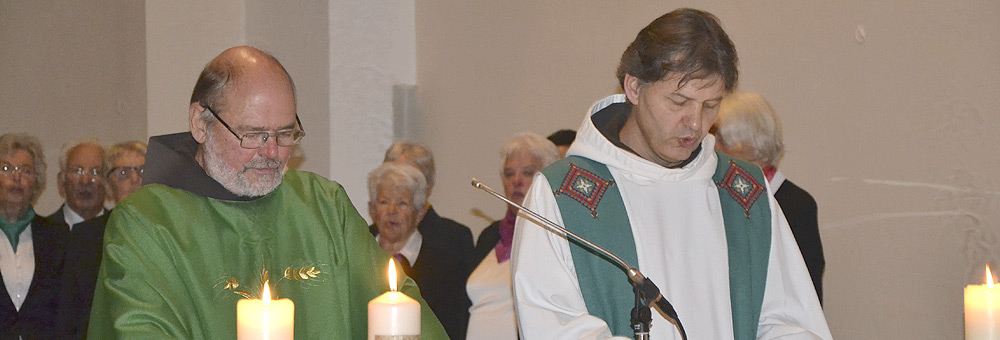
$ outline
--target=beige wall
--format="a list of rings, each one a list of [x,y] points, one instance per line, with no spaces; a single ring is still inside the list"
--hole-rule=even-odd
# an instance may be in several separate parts
[[[962,287],[981,278],[985,263],[999,263],[1000,201],[1000,155],[993,146],[999,142],[1000,66],[995,57],[1000,54],[1000,3],[993,1],[921,1],[899,2],[840,1],[836,2],[631,1],[626,3],[599,1],[517,1],[497,2],[426,1],[417,3],[417,76],[426,140],[437,154],[439,177],[433,200],[441,213],[479,229],[503,214],[503,204],[471,188],[469,180],[474,176],[500,188],[498,149],[502,142],[517,131],[528,130],[544,135],[561,128],[577,128],[589,104],[617,90],[614,71],[622,51],[644,24],[675,7],[694,6],[716,13],[735,42],[741,58],[741,90],[758,91],[769,99],[784,120],[787,153],[781,168],[789,178],[812,193],[819,203],[821,230],[827,256],[825,307],[834,336],[843,339],[958,339],[962,337]],[[867,39],[856,39],[859,26]],[[474,210],[481,209],[488,218],[478,217]]]
[[[297,96],[297,111],[307,135],[303,140],[301,146],[294,152],[295,158],[291,163],[292,167],[327,175],[330,155],[330,138],[326,131],[330,121],[329,98],[329,41],[327,4],[323,2],[303,2],[298,6],[287,6],[286,2],[274,1],[247,1],[246,26],[247,43],[267,51],[279,58],[295,81]]]
[[[60,149],[64,143],[92,135],[107,144],[128,140],[146,140],[146,68],[144,13],[144,3],[130,0],[103,0],[96,1],[0,1],[0,118],[0,133],[14,132],[35,135],[41,140],[48,165],[46,190],[35,207],[38,214],[47,215],[56,210],[61,203],[55,180]]]
[[[187,110],[194,84],[205,64],[227,47],[246,44],[246,10],[243,0],[224,0],[204,1],[178,0],[174,1],[147,1],[145,13],[147,64],[146,70],[147,78],[148,118],[147,123],[149,136],[188,131]]]

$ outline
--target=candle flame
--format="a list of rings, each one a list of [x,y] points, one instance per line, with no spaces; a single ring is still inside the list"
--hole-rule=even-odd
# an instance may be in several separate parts
[[[262,292],[262,302],[265,306],[266,305],[270,304],[271,299],[269,286],[267,281],[265,281],[264,284]]]
[[[989,288],[993,288],[994,286],[994,281],[989,267],[988,264],[986,268],[987,286]]]
[[[395,262],[393,258],[390,258],[388,273],[389,284],[390,286],[390,290],[394,292],[397,290],[397,280],[396,276],[397,276],[395,268]]]

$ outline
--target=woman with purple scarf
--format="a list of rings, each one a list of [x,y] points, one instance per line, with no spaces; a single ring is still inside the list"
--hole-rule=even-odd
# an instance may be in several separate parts
[[[491,224],[479,236],[474,253],[477,266],[468,279],[466,290],[471,301],[469,325],[467,334],[469,339],[490,339],[503,340],[518,339],[517,327],[513,301],[510,265],[510,254],[516,218],[518,213],[517,209],[508,205],[506,214],[504,218]],[[501,176],[503,181],[504,195],[513,202],[522,204],[528,189],[531,186],[534,174],[560,158],[559,151],[553,143],[540,135],[525,132],[516,135],[504,144],[501,152],[502,166]]]

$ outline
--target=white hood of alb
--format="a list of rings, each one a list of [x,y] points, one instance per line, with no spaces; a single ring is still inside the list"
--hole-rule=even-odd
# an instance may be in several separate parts
[[[623,103],[627,101],[625,94],[617,94],[605,98],[594,104],[579,129],[575,140],[567,152],[567,155],[575,155],[591,159],[606,165],[617,172],[630,177],[632,181],[678,182],[696,180],[711,180],[718,160],[714,151],[715,137],[709,134],[702,141],[700,154],[690,163],[681,168],[670,169],[642,158],[637,155],[616,146],[607,139],[593,124],[591,116],[616,103]]]

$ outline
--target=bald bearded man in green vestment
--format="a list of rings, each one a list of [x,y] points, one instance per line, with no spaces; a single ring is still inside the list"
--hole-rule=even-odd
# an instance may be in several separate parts
[[[228,49],[206,65],[195,86],[189,108],[190,132],[150,138],[143,187],[114,208],[105,237],[105,248],[95,294],[88,334],[90,339],[144,338],[209,339],[236,339],[237,327],[237,300],[248,297],[260,299],[263,281],[267,281],[273,298],[288,298],[294,302],[294,334],[296,339],[367,339],[367,302],[388,290],[388,255],[380,249],[341,186],[315,174],[287,169],[286,165],[291,149],[306,133],[296,113],[294,86],[290,76],[275,58],[255,48],[242,46]],[[412,280],[404,278],[401,291],[421,302],[422,339],[448,339],[443,328],[424,302]]]

